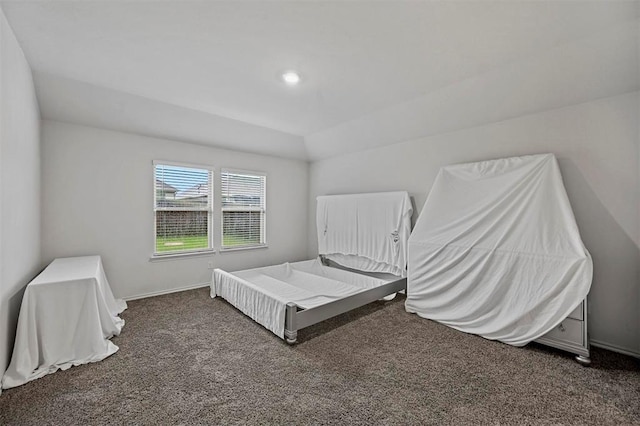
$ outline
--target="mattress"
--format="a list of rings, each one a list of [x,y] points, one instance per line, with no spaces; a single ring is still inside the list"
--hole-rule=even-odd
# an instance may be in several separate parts
[[[389,279],[374,277],[323,265],[319,259],[306,261],[283,264],[239,271],[231,273],[218,269],[214,269],[211,287],[211,297],[220,296],[257,322],[281,338],[284,338],[286,304],[292,302],[304,309],[312,308],[392,282],[398,278]]]

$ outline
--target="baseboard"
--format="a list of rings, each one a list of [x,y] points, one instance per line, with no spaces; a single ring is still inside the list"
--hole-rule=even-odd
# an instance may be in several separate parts
[[[604,349],[619,353],[630,356],[640,359],[640,353],[631,350],[607,343],[591,339],[590,340],[590,344],[593,346]]]
[[[211,283],[210,282],[206,283],[199,283],[177,288],[146,293],[138,295],[131,296],[123,298],[125,301],[129,301],[151,297],[153,297],[178,292],[196,289],[200,288],[209,287]]]

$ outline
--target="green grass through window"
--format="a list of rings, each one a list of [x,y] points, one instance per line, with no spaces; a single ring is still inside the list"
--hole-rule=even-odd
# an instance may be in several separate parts
[[[156,242],[156,252],[158,253],[173,252],[191,250],[200,250],[208,248],[208,240],[207,235],[200,235],[196,236],[170,237],[157,237]]]
[[[182,251],[199,250],[204,250],[208,248],[208,240],[207,235],[200,235],[196,236],[170,237],[157,237],[156,242],[156,253],[178,252]],[[250,238],[234,235],[224,235],[223,242],[223,247],[237,247],[260,244],[260,240],[259,237]]]
[[[260,244],[260,237],[247,237],[239,236],[231,234],[227,234],[223,236],[223,247],[238,247],[250,245],[256,245]]]

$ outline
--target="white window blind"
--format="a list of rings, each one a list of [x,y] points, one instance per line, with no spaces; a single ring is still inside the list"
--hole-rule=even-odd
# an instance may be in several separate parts
[[[155,225],[155,255],[169,254],[187,252],[207,251],[212,249],[211,241],[213,193],[213,169],[203,167],[154,162],[154,176],[155,184],[154,203]]]
[[[259,173],[227,170],[223,169],[221,173],[222,203],[222,248],[239,248],[263,246],[266,244],[265,234],[266,214],[266,175]]]

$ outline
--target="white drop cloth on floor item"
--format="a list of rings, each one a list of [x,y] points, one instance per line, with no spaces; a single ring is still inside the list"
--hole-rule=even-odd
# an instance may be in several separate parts
[[[550,331],[581,303],[589,291],[592,278],[592,260],[582,242],[562,180],[556,159],[551,153],[448,166],[441,169],[409,240],[408,279],[406,310],[457,329],[517,346],[522,346]]]

